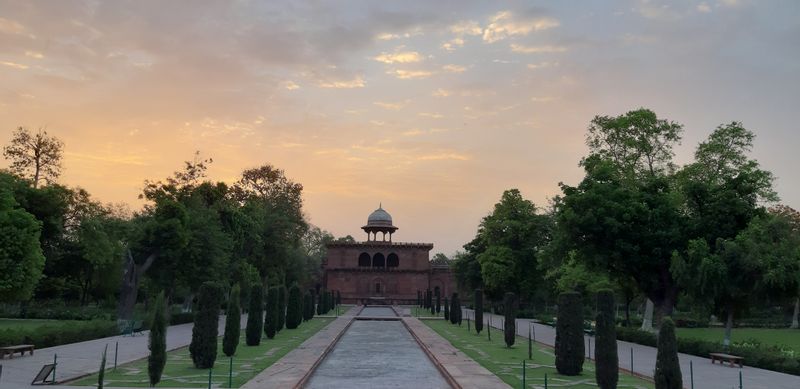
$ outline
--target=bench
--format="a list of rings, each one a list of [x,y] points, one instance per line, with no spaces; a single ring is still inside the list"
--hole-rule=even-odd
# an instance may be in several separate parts
[[[722,366],[724,365],[724,361],[728,361],[731,367],[734,367],[734,364],[738,364],[741,369],[743,366],[743,357],[722,353],[710,353],[710,358],[713,364],[718,360]]]
[[[15,346],[10,346],[0,347],[0,359],[6,358],[4,357],[9,354],[11,359],[15,353],[19,353],[23,357],[27,350],[31,356],[34,352],[34,345],[17,345]]]

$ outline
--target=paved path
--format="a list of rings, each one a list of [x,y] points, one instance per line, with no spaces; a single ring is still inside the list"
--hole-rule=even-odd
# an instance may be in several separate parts
[[[119,352],[117,358],[117,363],[122,364],[143,358],[149,355],[148,344],[149,331],[143,331],[143,335],[133,336],[117,336],[58,346],[36,350],[33,356],[18,357],[13,359],[5,359],[0,362],[3,366],[2,377],[0,377],[0,389],[29,389],[34,387],[29,384],[43,365],[53,363],[54,355],[57,355],[56,380],[59,382],[93,373],[99,370],[101,356],[104,348],[108,344],[107,367],[113,367],[115,346],[119,343]],[[191,342],[192,323],[167,327],[167,349],[170,350],[186,346]],[[220,317],[219,333],[223,334],[225,323],[225,316]],[[243,327],[246,322],[246,316],[242,316]],[[60,389],[68,386],[59,386]]]
[[[746,366],[742,369],[723,366],[718,364],[712,365],[710,359],[680,353],[679,358],[686,388],[690,388],[690,360],[693,366],[694,378],[694,388],[699,389],[730,389],[739,387],[739,371],[742,371],[744,389],[800,389],[800,377]],[[657,352],[657,348],[622,341],[618,341],[619,368],[631,371],[631,350],[633,350],[633,372],[646,377],[653,377]],[[555,341],[555,328],[548,326],[534,323],[535,341],[554,347]],[[517,334],[527,338],[530,320],[526,319],[517,319]],[[502,316],[484,313],[484,323],[488,323],[490,315],[492,319],[492,327],[499,329],[503,320]],[[589,356],[588,344],[590,343],[594,353],[594,338],[586,336],[586,351]],[[474,318],[474,311],[465,309],[463,318]]]

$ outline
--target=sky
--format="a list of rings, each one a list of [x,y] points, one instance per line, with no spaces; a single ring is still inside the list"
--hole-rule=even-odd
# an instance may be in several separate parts
[[[129,204],[135,211],[144,180],[166,178],[197,152],[213,159],[208,178],[233,183],[244,169],[268,163],[285,170],[287,177],[304,185],[305,211],[310,222],[337,235],[366,239],[360,228],[381,202],[399,228],[393,240],[434,243],[434,252],[453,253],[473,238],[481,218],[489,214],[505,189],[516,188],[540,207],[559,192],[558,183],[577,184],[583,175],[578,163],[587,152],[585,132],[594,115],[617,115],[643,106],[684,126],[683,142],[676,149],[676,162],[689,163],[695,146],[720,124],[738,120],[757,135],[752,156],[776,175],[776,189],[785,204],[800,209],[798,106],[800,90],[800,2],[789,0],[512,2],[438,1],[39,1],[0,1],[0,144],[6,144],[16,127],[43,128],[65,142],[63,184],[87,188],[99,201]]]

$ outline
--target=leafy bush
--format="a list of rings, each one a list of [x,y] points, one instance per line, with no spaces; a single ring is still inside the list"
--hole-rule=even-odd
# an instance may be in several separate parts
[[[120,331],[116,321],[98,320],[92,320],[90,321],[84,321],[72,322],[68,324],[57,322],[36,327],[30,327],[8,328],[4,330],[0,330],[0,346],[7,346],[23,344],[33,344],[37,349],[113,336],[118,335]]]
[[[597,294],[596,341],[595,355],[596,365],[595,375],[598,386],[602,389],[616,389],[618,381],[618,353],[615,329],[615,304],[613,291],[609,290],[600,290]]]
[[[567,292],[559,295],[558,300],[558,317],[556,325],[556,339],[555,343],[556,367],[557,371],[561,374],[569,376],[574,376],[581,373],[585,355],[583,333],[582,298],[580,294],[576,292]]]
[[[682,376],[678,356],[677,343],[675,335],[675,330],[673,321],[666,316],[662,321],[657,343],[657,356],[654,377],[655,385],[656,389],[682,389]]]
[[[190,354],[195,367],[201,369],[205,369],[213,367],[217,354],[217,341],[219,318],[219,310],[222,300],[222,290],[218,283],[212,282],[206,282],[200,287],[198,302],[198,307],[195,317],[194,326],[192,330],[192,339],[189,348]]]

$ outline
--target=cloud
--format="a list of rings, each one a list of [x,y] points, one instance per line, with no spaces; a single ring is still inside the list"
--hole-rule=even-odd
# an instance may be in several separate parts
[[[422,79],[427,78],[433,75],[433,73],[429,71],[421,70],[412,70],[394,69],[386,72],[386,73],[394,76],[400,79]]]
[[[440,153],[423,155],[416,158],[417,160],[422,161],[432,161],[447,160],[466,161],[471,159],[471,157],[467,155],[453,152],[442,152]]]
[[[14,34],[18,35],[25,32],[25,28],[23,25],[16,21],[0,17],[0,32],[10,34]]]
[[[375,105],[385,109],[392,110],[399,110],[403,108],[407,105],[409,101],[407,100],[405,101],[392,103],[388,102],[373,102],[373,105]]]
[[[705,2],[702,2],[696,6],[697,11],[703,13],[709,13],[712,11],[710,6]]]
[[[26,51],[25,54],[26,56],[37,59],[41,59],[45,56],[41,53],[33,51]]]
[[[559,62],[540,62],[538,63],[532,63],[527,65],[528,70],[529,69],[534,70],[551,67],[555,67],[559,65]]]
[[[442,44],[441,47],[442,48],[448,51],[454,51],[459,47],[463,47],[463,46],[465,42],[463,38],[454,38],[449,41]]]
[[[283,87],[288,90],[295,90],[300,88],[300,86],[296,83],[294,81],[288,80],[283,83]]]
[[[454,37],[449,41],[442,43],[441,48],[442,48],[448,51],[453,51],[460,47],[464,47],[466,36],[477,36],[482,34],[483,30],[477,21],[461,21],[449,27],[449,31],[454,34]]]
[[[520,53],[528,54],[541,53],[554,53],[565,52],[569,49],[563,46],[541,45],[543,46],[526,46],[518,44],[513,43],[509,46],[513,52]]]
[[[417,114],[419,115],[417,116],[427,117],[436,119],[440,119],[444,117],[444,116],[438,113],[434,113],[422,112]]]
[[[552,102],[557,100],[557,98],[556,97],[548,96],[536,96],[531,98],[531,101],[535,103],[547,103]]]
[[[350,80],[336,80],[320,81],[317,85],[322,88],[348,89],[357,88],[361,88],[365,87],[366,83],[361,76],[357,76]]]
[[[0,64],[10,67],[18,69],[25,70],[29,68],[29,66],[28,65],[7,61],[0,61]]]
[[[441,88],[436,89],[438,90],[433,91],[431,95],[434,97],[446,97],[451,95],[453,93],[449,91]]]
[[[515,36],[525,36],[532,32],[546,30],[560,26],[560,21],[550,17],[539,17],[528,19],[518,19],[509,11],[501,11],[490,18],[490,24],[484,29],[483,36],[483,41],[487,43],[492,43]]]
[[[463,66],[454,64],[447,64],[449,65],[444,65],[442,68],[443,71],[450,73],[461,73],[467,70],[467,68]]]
[[[425,132],[419,129],[411,129],[413,130],[409,130],[402,133],[403,136],[416,136],[420,135],[425,134]]]
[[[385,52],[373,58],[376,61],[388,64],[401,63],[415,63],[421,61],[422,58],[418,52],[412,51],[404,51],[406,52],[385,53]]]

